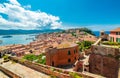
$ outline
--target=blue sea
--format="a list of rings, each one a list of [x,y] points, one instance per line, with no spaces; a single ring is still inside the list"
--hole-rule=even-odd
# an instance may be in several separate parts
[[[35,34],[30,35],[32,34],[29,34],[25,35],[9,35],[12,37],[4,38],[5,35],[0,35],[0,40],[2,40],[2,43],[0,43],[0,46],[8,45],[15,44],[27,44],[31,42],[35,39]]]
[[[6,35],[0,35],[0,40],[2,40],[2,43],[0,45],[1,46],[15,44],[27,44],[33,41],[34,38],[35,40],[35,36],[38,34],[25,34],[21,35],[9,35],[13,37],[8,38],[2,38]],[[98,37],[100,33],[99,31],[93,31],[94,34]],[[107,30],[105,33],[109,34],[109,32]]]
[[[95,36],[99,37],[100,33],[100,31],[94,31],[92,32],[96,35]],[[111,33],[109,31],[105,31],[106,35],[107,34]]]

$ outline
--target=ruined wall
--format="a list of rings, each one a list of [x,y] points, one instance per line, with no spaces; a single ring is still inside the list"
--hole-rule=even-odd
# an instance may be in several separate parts
[[[75,66],[73,68],[74,71],[78,71],[82,72],[83,70],[83,61],[78,61],[78,59],[75,63]]]
[[[92,53],[103,55],[111,55],[115,57],[120,55],[120,49],[118,48],[113,48],[109,47],[101,46],[92,45],[91,50]]]
[[[19,58],[15,57],[10,57],[10,59],[15,61],[21,64],[31,68],[37,71],[42,72],[49,75],[56,76],[58,78],[75,78],[73,77],[69,74],[70,73],[72,72],[62,69],[53,67],[46,65],[44,65],[36,63],[30,62],[26,60],[27,61],[21,61]],[[94,77],[90,76],[80,73],[74,72],[74,73],[78,74],[78,75],[83,77],[84,78],[92,78]]]
[[[120,49],[107,47],[99,46],[92,46],[91,50],[92,52],[91,56],[90,54],[89,63],[90,69],[89,69],[91,73],[98,74],[99,74],[108,78],[118,78],[119,63],[119,62],[118,58],[115,57],[118,57],[120,53],[119,50]]]

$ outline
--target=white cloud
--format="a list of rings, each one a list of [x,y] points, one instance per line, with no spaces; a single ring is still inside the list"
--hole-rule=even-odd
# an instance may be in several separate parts
[[[7,16],[7,20],[5,17],[4,19],[2,15],[0,15],[0,29],[39,29],[37,28],[41,29],[50,28],[54,29],[56,28],[60,28],[61,26],[60,18],[56,16],[51,15],[44,12],[39,11],[41,10],[35,11],[28,10],[32,7],[30,5],[22,6],[21,5],[18,1],[17,3],[17,0],[9,0],[9,2],[7,3],[0,4],[0,13],[5,14]]]
[[[9,1],[11,4],[20,6],[20,4],[15,0],[9,0]]]

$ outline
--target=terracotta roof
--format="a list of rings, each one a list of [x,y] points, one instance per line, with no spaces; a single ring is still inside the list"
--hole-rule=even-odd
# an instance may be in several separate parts
[[[118,28],[117,28],[113,30],[110,31],[112,32],[120,32],[120,27]]]
[[[63,42],[57,46],[58,49],[63,48],[67,48],[72,47],[77,45],[78,44],[67,42]]]
[[[0,51],[7,49],[9,49],[5,46],[0,46]]]

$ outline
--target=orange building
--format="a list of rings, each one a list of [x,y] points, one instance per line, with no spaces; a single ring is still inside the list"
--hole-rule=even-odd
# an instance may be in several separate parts
[[[46,65],[54,66],[58,67],[56,66],[62,66],[74,64],[79,57],[79,52],[78,45],[77,44],[65,43],[63,45],[63,43],[59,45],[55,48],[51,47],[52,48],[47,48],[46,51]]]

